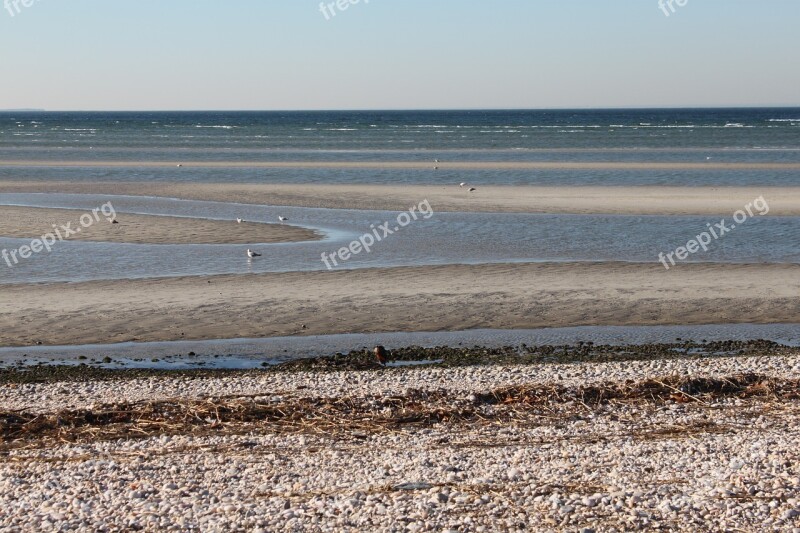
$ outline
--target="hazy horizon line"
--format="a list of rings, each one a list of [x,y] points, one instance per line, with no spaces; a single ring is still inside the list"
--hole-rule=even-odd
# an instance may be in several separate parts
[[[800,109],[800,104],[774,105],[765,105],[756,104],[752,105],[687,106],[653,106],[609,107],[557,107],[523,108],[482,107],[468,108],[361,108],[339,109],[312,108],[308,109],[162,109],[61,109],[27,108],[0,109],[0,113],[25,112],[50,113],[148,113],[163,112],[168,113],[235,112],[239,113],[266,112],[290,112],[294,113],[313,112],[460,112],[483,111],[507,111],[511,112],[528,111],[588,111],[685,110],[759,109]]]

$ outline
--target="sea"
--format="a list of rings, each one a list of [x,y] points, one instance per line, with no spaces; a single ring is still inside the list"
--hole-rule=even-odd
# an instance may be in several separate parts
[[[462,180],[479,185],[750,187],[800,187],[800,171],[776,168],[679,170],[673,169],[433,170],[433,161],[692,163],[800,163],[800,108],[760,108],[753,109],[293,112],[0,112],[0,181],[119,182],[355,184],[423,184],[456,187]],[[278,216],[289,216],[290,223],[318,231],[320,241],[283,244],[252,244],[264,256],[249,262],[241,245],[154,245],[66,241],[15,266],[0,262],[0,285],[204,275],[326,270],[320,258],[370,231],[373,225],[396,219],[397,213],[361,209],[343,210],[243,204],[150,197],[142,196],[42,193],[0,193],[0,205],[89,210],[111,200],[121,220],[131,213],[275,223]],[[432,204],[433,217],[415,223],[339,268],[350,269],[451,264],[612,261],[657,264],[659,253],[675,250],[724,216],[567,215],[440,212]],[[517,332],[491,331],[462,332],[450,339],[446,333],[399,334],[381,339],[387,346],[477,343],[489,346],[520,342],[659,342],[676,338],[766,338],[790,344],[800,342],[797,325],[711,326],[692,327],[582,328]],[[204,365],[232,368],[259,366],[267,353],[322,354],[376,342],[372,337],[333,336],[323,338],[251,339],[207,343],[147,345],[147,353],[161,354],[164,368]],[[686,262],[734,263],[786,263],[800,266],[800,217],[792,216],[755,217]],[[150,161],[236,163],[282,161],[426,162],[430,164],[406,169],[209,167],[192,168],[136,166]],[[0,365],[31,362],[77,364],[77,357],[66,347],[0,348]],[[113,355],[123,366],[144,364],[130,353],[141,353],[141,345],[76,347],[80,354]],[[0,249],[17,249],[31,240],[0,236]],[[204,357],[188,363],[177,354],[191,351]]]
[[[453,187],[463,181],[481,185],[637,186],[642,185],[767,187],[800,186],[800,171],[783,169],[723,170],[716,168],[693,170],[433,170],[434,161],[669,162],[800,163],[800,108],[756,109],[509,111],[229,112],[5,112],[0,115],[0,180],[96,182],[435,184]],[[111,200],[121,218],[127,213],[275,222],[280,215],[323,236],[321,241],[286,244],[255,244],[270,260],[244,262],[240,245],[161,245],[66,242],[11,268],[0,262],[0,284],[101,280],[176,276],[325,270],[320,254],[334,251],[398,214],[364,209],[342,210],[232,204],[135,196],[0,193],[0,204],[89,210]],[[338,268],[357,268],[512,262],[557,262],[600,261],[657,262],[660,254],[675,250],[724,216],[554,215],[499,213],[438,213],[428,220],[421,220]],[[800,264],[800,217],[755,217],[686,262]],[[135,165],[152,161],[214,162],[314,161],[407,161],[431,163],[419,168],[380,169],[224,167],[177,168],[177,164],[156,168]],[[125,162],[125,166],[57,166],[58,161]],[[0,249],[14,249],[25,244],[25,240],[0,237]],[[23,168],[8,161],[28,161]]]
[[[784,170],[735,171],[703,170],[484,170],[431,172],[427,170],[204,168],[187,172],[177,168],[98,167],[86,168],[29,167],[23,170],[2,165],[2,161],[92,161],[129,162],[146,161],[222,162],[309,161],[496,161],[800,163],[800,108],[728,109],[462,111],[210,112],[0,112],[0,179],[79,181],[161,181],[174,182],[444,184],[466,180],[499,185],[565,185],[800,186],[800,172]]]

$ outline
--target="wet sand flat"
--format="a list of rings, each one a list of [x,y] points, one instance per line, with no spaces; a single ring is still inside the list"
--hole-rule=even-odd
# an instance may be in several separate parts
[[[0,286],[0,346],[60,345],[138,341],[200,340],[299,335],[401,331],[459,331],[478,328],[512,329],[588,325],[645,325],[737,323],[796,323],[800,318],[800,266],[787,264],[683,264],[667,272],[660,264],[610,263],[459,265],[272,274]]]
[[[449,186],[435,185],[354,185],[284,184],[165,183],[54,182],[0,180],[0,193],[38,193],[109,194],[162,197],[268,205],[346,209],[404,210],[427,198],[436,211],[465,212],[503,212],[559,214],[615,214],[728,216],[762,196],[769,206],[769,215],[784,216],[800,216],[800,187],[674,187],[652,186],[630,187],[593,187],[487,186],[480,183],[468,184],[478,189],[472,193],[455,183]]]
[[[57,230],[70,240],[140,244],[240,244],[292,242],[314,240],[319,237],[312,231],[287,225],[226,221],[179,217],[121,214],[114,217],[107,217],[101,211],[96,218],[89,211],[0,206],[0,236],[27,239],[37,239],[47,233],[53,233]],[[82,224],[81,217],[88,214],[87,225]],[[69,235],[64,226],[78,232]],[[110,223],[110,218],[117,218],[117,224]]]

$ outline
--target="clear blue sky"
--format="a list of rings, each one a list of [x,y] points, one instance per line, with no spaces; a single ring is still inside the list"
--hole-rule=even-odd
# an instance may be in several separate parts
[[[371,0],[354,5],[329,20],[319,11],[319,0],[38,0],[12,17],[0,4],[0,109],[33,108],[64,110],[520,108],[779,105],[800,105],[800,30],[800,0],[690,0],[667,18],[654,0]]]

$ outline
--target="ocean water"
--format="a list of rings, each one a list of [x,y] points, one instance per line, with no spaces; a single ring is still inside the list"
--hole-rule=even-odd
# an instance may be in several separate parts
[[[151,245],[66,241],[55,244],[51,253],[42,253],[11,267],[0,260],[0,284],[102,280],[221,274],[239,274],[326,270],[321,253],[332,253],[371,230],[372,225],[396,221],[397,212],[280,207],[127,196],[49,194],[0,194],[0,205],[68,208],[86,211],[111,200],[123,224],[126,213],[195,217],[228,221],[241,217],[253,222],[274,222],[280,214],[290,217],[291,224],[313,229],[325,237],[321,241],[281,244],[252,244],[264,257],[249,261],[243,245]],[[611,261],[657,263],[659,252],[669,253],[706,229],[706,223],[718,222],[723,217],[683,216],[561,215],[503,213],[435,213],[428,219],[421,218],[373,246],[371,253],[356,255],[336,269],[515,262],[554,262]],[[751,263],[800,263],[800,217],[755,217],[689,258],[686,262]],[[0,249],[14,250],[31,240],[0,237]]]
[[[0,178],[17,180],[187,182],[434,184],[579,185],[800,186],[800,172],[793,170],[551,170],[432,170],[435,161],[675,162],[800,163],[800,109],[717,109],[713,110],[661,110],[373,112],[306,112],[0,113]],[[48,194],[0,194],[0,204],[88,209],[112,200],[119,214],[136,213],[273,222],[279,213],[325,236],[320,242],[267,245],[253,244],[266,255],[262,261],[247,261],[241,246],[176,246],[73,242],[60,243],[52,253],[42,254],[11,268],[0,262],[0,284],[171,276],[322,270],[321,254],[333,252],[369,230],[371,225],[397,216],[389,212],[288,208],[137,197]],[[343,268],[387,267],[462,263],[606,261],[657,262],[659,253],[673,251],[720,218],[710,217],[499,214],[494,213],[438,213],[431,220],[418,223],[348,263]],[[756,217],[702,254],[693,254],[691,261],[729,263],[800,263],[800,217]],[[409,161],[430,163],[430,169],[376,169],[148,168],[135,164],[154,161],[204,162],[325,161]],[[35,166],[38,161],[126,162],[126,167]],[[27,241],[0,237],[0,249],[16,249]],[[29,166],[4,165],[4,161],[30,161]]]
[[[484,184],[603,185],[743,185],[800,186],[800,172],[784,170],[732,171],[711,170],[691,171],[656,170],[618,171],[536,171],[528,170],[476,171],[287,169],[152,169],[137,167],[48,168],[17,168],[2,164],[4,160],[141,162],[146,161],[255,161],[472,161],[675,162],[800,163],[800,108],[772,109],[516,111],[255,112],[201,112],[102,113],[0,112],[0,179],[91,181],[269,182],[292,183],[451,183],[466,180]]]
[[[800,171],[771,169],[745,170],[433,170],[434,160],[461,161],[685,163],[800,163],[800,109],[771,109],[409,112],[278,112],[96,113],[0,112],[0,180],[96,182],[453,184],[550,185],[800,186]],[[320,254],[333,252],[398,213],[278,207],[144,197],[52,194],[0,194],[0,205],[91,209],[111,199],[122,221],[127,213],[196,217],[231,221],[240,216],[252,221],[274,222],[278,214],[290,216],[292,223],[318,231],[324,238],[316,242],[250,245],[265,255],[252,262],[243,254],[247,246],[211,245],[143,245],[66,241],[11,268],[0,261],[0,285],[200,275],[325,270]],[[437,213],[430,219],[416,222],[341,268],[528,262],[623,261],[657,263],[659,252],[670,253],[722,217],[676,216],[543,215],[503,213]],[[370,335],[304,339],[240,340],[180,345],[170,343],[142,346],[0,349],[0,365],[25,361],[76,363],[75,353],[113,354],[125,366],[152,365],[173,368],[197,365],[247,368],[286,358],[288,352],[324,354],[379,342]],[[541,341],[564,342],[591,339],[619,342],[642,342],[665,338],[771,338],[796,344],[797,324],[782,326],[716,326],[712,329],[569,328],[545,331],[400,334],[379,339],[386,344],[454,344],[469,342],[488,344]],[[757,217],[688,260],[695,262],[800,264],[800,217]],[[350,161],[369,162],[427,162],[430,169],[382,169],[148,168],[136,164],[153,161],[190,162]],[[36,166],[36,162],[125,162],[126,166]],[[31,240],[0,237],[0,249],[15,249]],[[163,364],[136,361],[142,351],[163,355]],[[188,361],[177,355],[190,350],[205,357]],[[25,167],[12,165],[10,161],[30,161]]]

